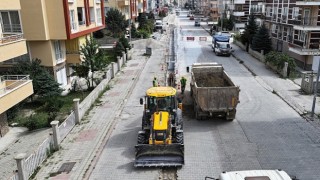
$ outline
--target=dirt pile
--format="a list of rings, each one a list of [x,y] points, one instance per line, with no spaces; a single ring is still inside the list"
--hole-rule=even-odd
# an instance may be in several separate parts
[[[230,84],[224,79],[223,78],[216,75],[210,74],[212,75],[204,76],[200,75],[196,76],[196,82],[198,87],[223,87],[230,86]]]

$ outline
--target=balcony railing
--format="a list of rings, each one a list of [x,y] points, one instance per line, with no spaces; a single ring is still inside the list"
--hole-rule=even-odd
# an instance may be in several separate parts
[[[309,26],[316,26],[320,25],[320,22],[318,21],[318,17],[295,17],[297,18],[293,19],[293,23],[294,25]]]
[[[11,82],[8,86],[4,86],[6,87],[0,89],[0,97],[4,94],[8,93],[8,92],[13,90],[15,88],[29,81],[30,80],[29,75],[8,75],[4,76],[0,76],[0,82],[9,81],[16,81],[12,83]]]
[[[23,34],[19,34],[9,35],[4,34],[4,37],[0,38],[0,44],[3,44],[17,41],[23,39]]]
[[[22,31],[21,24],[1,24],[3,33],[21,33]]]
[[[296,5],[320,5],[320,1],[318,0],[296,0]]]

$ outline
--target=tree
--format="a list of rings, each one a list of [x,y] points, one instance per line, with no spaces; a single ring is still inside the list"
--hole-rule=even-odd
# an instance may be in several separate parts
[[[137,38],[137,30],[134,23],[132,23],[131,26],[131,37],[135,38],[136,36]]]
[[[245,43],[246,43],[246,50],[248,53],[249,49],[249,45],[252,45],[252,38],[255,34],[258,28],[258,25],[256,24],[255,17],[253,14],[250,14],[248,22],[246,26],[245,27],[245,31],[242,38],[242,42]]]
[[[122,52],[126,50],[125,49],[122,43],[118,41],[116,44],[116,46],[114,48],[115,58],[117,58],[117,56],[122,56]]]
[[[131,48],[131,47],[127,38],[124,37],[126,36],[121,36],[119,39],[119,41],[123,46],[125,48],[125,52],[127,53],[126,48],[132,49]]]
[[[26,62],[20,62],[14,66],[11,73],[14,74],[24,74],[22,75],[28,74],[33,81],[33,85],[34,93],[33,95],[36,95],[42,98],[58,96],[61,94],[62,90],[59,86],[59,83],[56,82],[53,77],[48,71],[45,67],[41,66],[41,60],[39,59],[34,59],[34,60]]]
[[[261,52],[259,51],[264,50],[264,53],[267,53],[271,51],[272,49],[272,42],[267,29],[264,24],[259,28],[259,29],[255,35],[254,36],[252,42],[252,49]]]
[[[173,2],[174,7],[175,6],[178,5],[177,1],[175,0]]]
[[[147,21],[146,14],[144,13],[140,13],[138,17],[138,20],[139,24],[138,31],[140,29],[144,29],[147,23]]]
[[[113,35],[118,37],[123,34],[126,30],[126,27],[128,27],[128,21],[126,21],[125,16],[117,9],[112,8],[107,12],[106,17],[106,26],[107,30],[111,31],[113,34]]]
[[[89,78],[86,78],[88,82],[88,89],[92,89],[94,85],[94,72],[100,70],[105,67],[106,67],[109,62],[104,58],[104,54],[99,48],[99,46],[95,39],[91,36],[87,37],[86,39],[86,43],[80,47],[80,53],[83,57],[83,60],[85,61],[82,62],[80,67],[85,72],[87,68],[92,73],[91,78],[91,84]],[[82,66],[84,66],[85,67],[81,67]],[[86,75],[89,76],[89,74]]]

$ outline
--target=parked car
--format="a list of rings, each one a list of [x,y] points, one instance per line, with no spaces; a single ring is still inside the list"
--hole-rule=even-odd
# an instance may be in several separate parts
[[[195,26],[200,26],[200,21],[201,20],[197,19],[195,21]]]
[[[192,14],[189,19],[192,20],[194,20],[194,16]]]

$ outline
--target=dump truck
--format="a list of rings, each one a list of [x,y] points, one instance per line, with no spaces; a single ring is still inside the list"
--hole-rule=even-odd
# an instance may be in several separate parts
[[[235,118],[237,105],[239,102],[239,93],[240,91],[239,86],[235,86],[229,76],[224,70],[223,66],[221,64],[213,63],[193,63],[191,71],[191,81],[190,85],[191,89],[191,95],[193,98],[194,106],[194,110],[196,119],[201,119],[215,116],[222,117],[226,118],[228,120],[232,120]]]
[[[182,104],[178,102],[176,94],[176,89],[172,87],[151,87],[146,92],[146,96],[140,99],[140,104],[145,106],[142,119],[142,130],[138,132],[138,143],[135,147],[136,151],[136,158],[134,164],[135,167],[178,167],[184,165],[184,154],[183,133]]]
[[[205,177],[205,180],[230,180],[299,180],[294,176],[290,176],[284,171],[280,169],[275,169],[277,170],[250,170],[236,171],[222,172],[219,177],[220,178]]]
[[[212,48],[216,55],[221,55],[230,56],[232,52],[232,48],[230,44],[230,37],[224,34],[220,34],[222,33],[215,35],[213,35],[212,40]]]

